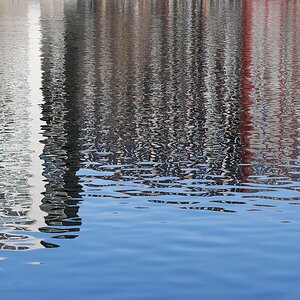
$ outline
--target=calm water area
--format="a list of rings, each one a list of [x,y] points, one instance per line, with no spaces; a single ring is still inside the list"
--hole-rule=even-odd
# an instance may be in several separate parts
[[[300,0],[0,0],[0,290],[2,300],[32,299],[177,300],[249,300],[300,300]]]

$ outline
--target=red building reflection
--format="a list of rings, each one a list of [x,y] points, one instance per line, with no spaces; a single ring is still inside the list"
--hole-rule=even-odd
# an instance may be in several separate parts
[[[250,111],[251,103],[251,99],[250,94],[253,88],[250,68],[251,70],[252,53],[251,49],[252,45],[252,38],[253,6],[253,0],[245,0],[243,4],[242,11],[242,37],[241,60],[242,65],[241,74],[241,101],[243,110],[241,114],[241,124],[239,130],[240,130],[243,147],[241,157],[241,164],[249,164],[251,160],[252,154],[250,150],[250,136],[252,128],[252,119]],[[247,165],[242,167],[243,181],[250,175],[250,171]]]
[[[298,157],[298,110],[297,97],[299,97],[297,78],[299,78],[299,42],[297,38],[299,31],[299,22],[296,15],[299,10],[299,1],[262,1],[244,0],[242,9],[241,26],[241,103],[242,109],[240,131],[243,147],[241,163],[246,165],[243,169],[243,181],[247,180],[248,176],[253,174],[253,168],[260,165],[273,166],[290,163]],[[247,164],[252,164],[251,169]]]

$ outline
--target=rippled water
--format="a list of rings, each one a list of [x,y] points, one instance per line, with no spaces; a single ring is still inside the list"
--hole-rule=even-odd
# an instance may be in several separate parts
[[[239,299],[299,299],[300,263],[300,181],[299,128],[300,106],[300,1],[260,0],[224,1],[128,0],[0,0],[0,249],[0,287],[4,299],[52,299],[64,297],[76,299]]]

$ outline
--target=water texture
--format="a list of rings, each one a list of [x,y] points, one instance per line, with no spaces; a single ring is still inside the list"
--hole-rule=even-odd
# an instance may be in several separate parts
[[[300,275],[300,181],[299,128],[300,106],[300,1],[262,0],[222,1],[130,0],[0,0],[0,249],[0,288],[4,299],[53,299],[65,297],[76,299],[134,300],[187,299],[263,299],[298,300]]]

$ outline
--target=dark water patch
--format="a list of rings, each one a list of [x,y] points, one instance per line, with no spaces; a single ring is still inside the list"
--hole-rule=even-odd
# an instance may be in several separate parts
[[[171,201],[155,200],[147,200],[150,202],[154,203],[169,204],[175,204],[184,205],[197,204],[200,202],[188,201]]]
[[[264,207],[277,207],[275,205],[265,204],[253,204],[253,206]]]
[[[236,211],[235,210],[231,210],[225,209],[221,207],[211,207],[207,206],[205,207],[194,206],[192,207],[181,207],[181,209],[196,210],[210,211],[219,212],[232,213],[236,213]]]
[[[217,203],[232,204],[236,204],[241,205],[246,204],[246,202],[238,201],[234,201],[218,200],[213,200],[209,202]]]

